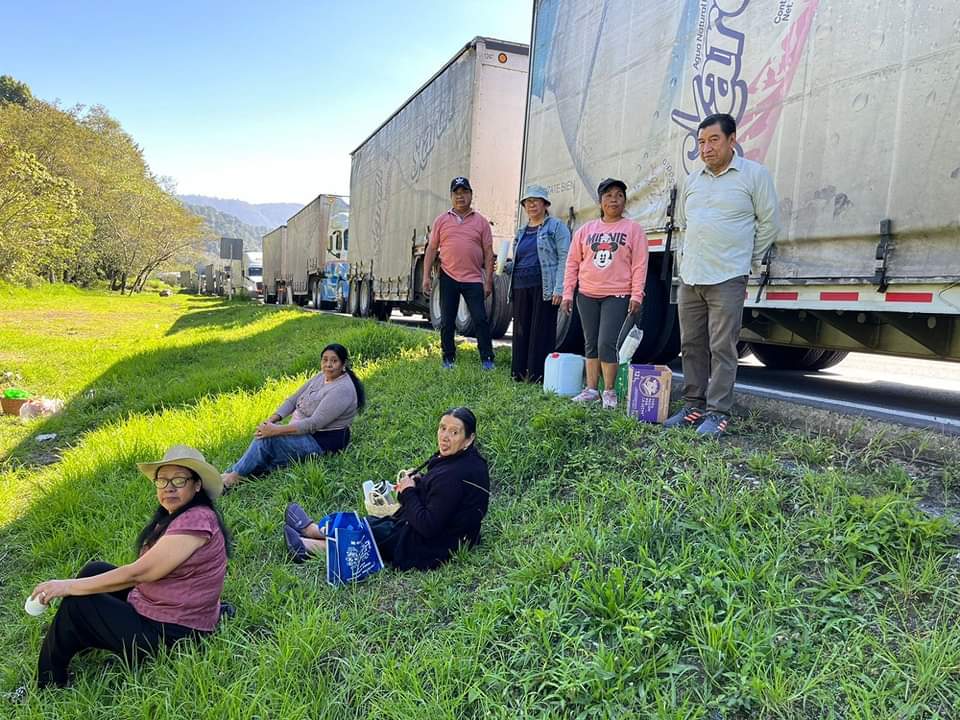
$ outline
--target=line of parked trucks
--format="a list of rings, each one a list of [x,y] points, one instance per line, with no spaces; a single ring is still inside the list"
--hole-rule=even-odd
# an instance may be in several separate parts
[[[242,239],[236,238],[221,237],[219,243],[219,258],[216,262],[197,265],[195,272],[181,271],[179,277],[180,287],[187,287],[200,294],[232,297],[236,296],[256,298],[263,297],[262,266],[262,253],[251,251],[244,252]]]
[[[533,182],[550,188],[553,213],[575,228],[598,213],[595,189],[601,177],[621,177],[628,185],[627,215],[644,225],[650,240],[650,264],[642,324],[645,335],[634,362],[667,362],[679,353],[673,256],[680,238],[672,229],[672,191],[698,163],[696,124],[710,113],[728,112],[737,120],[739,152],[771,168],[780,199],[783,233],[750,281],[741,341],[768,368],[818,370],[835,364],[851,351],[960,361],[960,160],[952,141],[960,111],[956,80],[960,67],[960,5],[952,0],[932,0],[921,7],[884,4],[866,9],[854,0],[797,0],[770,4],[747,0],[664,0],[655,4],[608,0],[535,0],[530,46],[479,37],[467,44],[352,152],[349,213],[334,221],[330,196],[322,195],[263,240],[265,300],[345,309],[356,315],[386,318],[392,310],[422,314],[439,325],[438,297],[421,294],[424,250],[433,218],[449,208],[449,178],[467,174],[474,188],[474,206],[491,220],[498,260],[504,259],[518,223],[520,188]],[[511,318],[506,279],[498,275],[488,308],[495,336],[504,334]],[[583,346],[578,317],[561,315],[557,327],[558,348],[576,352]],[[469,335],[473,325],[464,305],[457,319],[458,329]]]

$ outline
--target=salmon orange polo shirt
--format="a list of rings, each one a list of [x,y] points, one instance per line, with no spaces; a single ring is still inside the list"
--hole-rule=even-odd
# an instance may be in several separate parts
[[[648,242],[642,226],[633,220],[623,218],[611,224],[598,219],[587,223],[577,230],[571,243],[565,268],[563,298],[571,301],[578,286],[580,293],[593,298],[601,298],[611,296],[629,296],[631,300],[642,302],[648,266]]]
[[[483,281],[484,258],[484,247],[492,253],[492,231],[488,220],[473,209],[463,219],[450,209],[436,218],[431,229],[430,243],[436,243],[439,253],[441,269],[448,276],[454,280],[465,283],[479,283]]]

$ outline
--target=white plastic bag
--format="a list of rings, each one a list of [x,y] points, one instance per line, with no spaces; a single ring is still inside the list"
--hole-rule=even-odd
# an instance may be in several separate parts
[[[39,417],[45,417],[53,415],[60,412],[64,408],[64,403],[61,399],[39,398],[35,398],[28,401],[21,406],[19,413],[19,417],[23,420],[27,420]]]
[[[618,353],[619,364],[629,364],[643,339],[643,330],[635,325],[626,336],[620,346]]]
[[[368,480],[363,483],[364,499],[365,508],[369,514],[378,517],[392,516],[400,507],[396,494],[394,485],[386,481],[378,483]]]

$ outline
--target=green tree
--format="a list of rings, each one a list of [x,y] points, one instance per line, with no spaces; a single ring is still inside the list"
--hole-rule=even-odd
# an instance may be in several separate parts
[[[69,179],[54,176],[31,154],[23,151],[13,144],[0,139],[0,276],[16,279],[30,272],[37,272],[52,277],[61,277],[69,265],[77,250],[92,233],[92,225],[79,207],[79,190]]]
[[[13,139],[21,148],[28,149],[51,174],[69,179],[77,187],[80,209],[92,224],[94,230],[72,246],[73,258],[69,280],[80,281],[94,274],[109,279],[116,290],[138,291],[152,271],[183,251],[200,245],[207,235],[200,220],[190,214],[147,166],[140,148],[115,119],[102,107],[62,109],[58,106],[35,100],[28,105],[7,104],[0,106],[0,134]]]
[[[33,98],[32,94],[28,86],[24,83],[19,81],[8,75],[2,75],[0,78],[0,105],[8,103],[14,103],[24,106],[29,104]]]

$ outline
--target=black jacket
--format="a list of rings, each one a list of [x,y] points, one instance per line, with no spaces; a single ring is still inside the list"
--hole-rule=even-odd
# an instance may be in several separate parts
[[[441,565],[462,543],[471,546],[479,541],[481,523],[488,509],[490,484],[487,463],[473,445],[453,456],[443,457],[438,454],[429,460],[426,473],[416,481],[416,486],[403,491],[399,496],[401,507],[394,516],[398,523],[393,540],[392,564],[399,569],[430,569]]]

